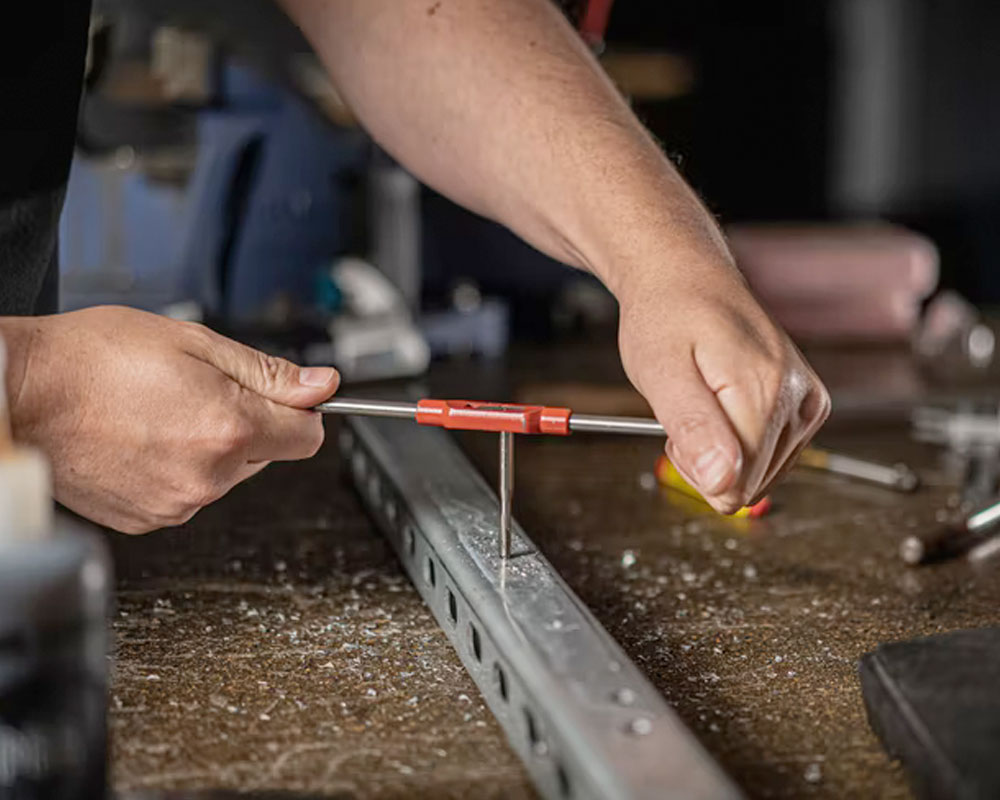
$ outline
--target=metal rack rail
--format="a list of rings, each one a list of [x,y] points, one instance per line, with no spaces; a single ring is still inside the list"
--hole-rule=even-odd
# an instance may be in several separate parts
[[[350,416],[340,428],[339,446],[361,498],[396,551],[403,566],[451,642],[544,798],[682,798],[692,800],[743,796],[514,521],[511,557],[504,560],[498,550],[498,499],[446,432],[396,419]]]

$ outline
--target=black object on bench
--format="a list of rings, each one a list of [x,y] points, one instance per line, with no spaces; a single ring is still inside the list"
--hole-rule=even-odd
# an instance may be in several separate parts
[[[914,640],[883,644],[861,658],[859,672],[869,722],[890,755],[901,760],[916,794],[921,799],[994,800],[1000,797],[1000,628],[984,628],[948,633]]]

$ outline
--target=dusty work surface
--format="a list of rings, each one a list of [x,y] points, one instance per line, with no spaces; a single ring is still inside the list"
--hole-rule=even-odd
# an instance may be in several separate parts
[[[447,641],[346,485],[340,483],[334,448],[329,447],[308,465],[276,465],[183,528],[140,539],[116,538],[114,547],[119,578],[111,716],[114,782],[118,789],[176,788],[295,789],[332,797],[448,796],[461,797],[479,785],[487,798],[528,794],[525,775]]]
[[[119,584],[111,716],[114,783],[119,790],[180,789],[291,790],[322,797],[531,797],[527,778],[448,644],[340,477],[335,451],[330,445],[311,463],[274,466],[182,528],[135,539],[113,537]],[[940,479],[935,449],[910,442],[903,426],[852,426],[828,428],[824,443],[855,453],[922,466],[932,485],[910,498],[809,472],[796,472],[776,493],[772,516],[750,525],[719,519],[650,484],[657,441],[606,437],[518,440],[516,516],[568,581],[711,751],[752,797],[909,797],[904,776],[885,756],[865,720],[856,668],[858,658],[879,642],[998,622],[1000,567],[959,562],[915,570],[903,567],[895,552],[904,534],[933,525],[951,490]],[[495,478],[493,437],[464,440],[489,479]],[[530,380],[554,377],[525,358],[508,395]],[[478,397],[499,392],[484,379]]]

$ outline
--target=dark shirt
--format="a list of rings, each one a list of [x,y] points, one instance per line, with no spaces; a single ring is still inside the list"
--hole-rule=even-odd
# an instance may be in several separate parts
[[[54,313],[58,304],[57,229],[72,153],[84,66],[90,10],[90,0],[51,0],[42,3],[20,4],[16,21],[11,16],[0,28],[0,315]]]

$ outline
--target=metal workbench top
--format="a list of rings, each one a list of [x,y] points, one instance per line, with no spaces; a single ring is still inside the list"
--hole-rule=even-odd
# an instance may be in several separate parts
[[[288,790],[323,797],[533,797],[527,778],[453,651],[342,480],[332,438],[310,463],[274,465],[183,527],[138,538],[111,536],[118,577],[111,714],[113,780],[119,790],[186,789]],[[515,515],[557,568],[729,773],[754,797],[909,797],[903,774],[888,759],[866,723],[857,675],[857,659],[879,642],[998,622],[1000,567],[959,562],[915,570],[901,564],[896,547],[904,534],[931,524],[951,491],[938,480],[935,448],[911,442],[903,426],[830,426],[821,439],[828,446],[927,468],[931,486],[909,497],[812,473],[796,472],[774,495],[776,510],[764,521],[738,523],[713,516],[649,484],[658,441],[609,437],[520,439]],[[495,480],[495,437],[463,438],[488,480]],[[480,380],[484,398],[503,389]],[[514,382],[541,377],[528,367]]]

